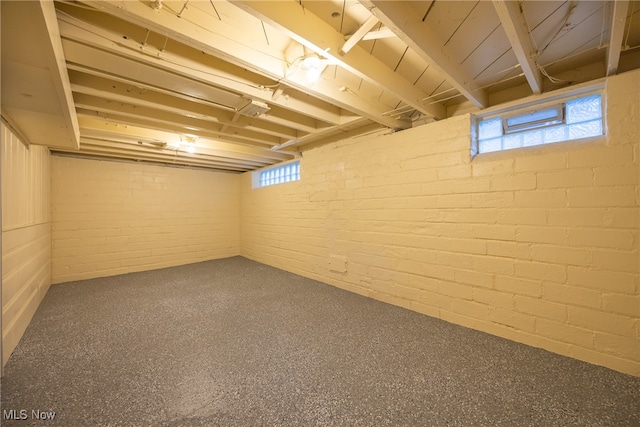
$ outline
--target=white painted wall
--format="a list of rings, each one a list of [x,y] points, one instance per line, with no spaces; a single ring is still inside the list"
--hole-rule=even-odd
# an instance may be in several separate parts
[[[52,156],[52,205],[53,283],[92,278],[160,268],[239,255],[239,175],[226,173],[119,162],[91,160],[66,157]]]
[[[438,318],[635,375],[640,375],[640,305],[639,286],[640,70],[609,78],[606,87],[608,136],[584,142],[570,142],[488,154],[470,158],[470,116],[460,116],[387,136],[339,142],[304,152],[301,181],[252,190],[250,173],[244,174],[241,186],[241,252],[243,256]],[[347,273],[332,271],[341,258],[347,259]]]
[[[1,151],[2,181],[2,365],[4,366],[24,332],[51,283],[51,231],[50,208],[50,158],[48,149],[40,146],[26,146],[3,123],[1,127],[2,137]]]

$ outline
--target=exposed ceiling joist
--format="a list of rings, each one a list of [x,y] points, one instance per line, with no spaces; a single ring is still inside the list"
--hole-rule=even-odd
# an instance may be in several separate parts
[[[80,115],[79,122],[83,129],[83,134],[94,139],[103,139],[109,141],[122,141],[139,140],[158,143],[175,144],[175,134],[158,129],[150,129],[137,126],[108,123],[99,118]],[[257,162],[270,163],[274,161],[284,161],[293,158],[293,154],[273,151],[266,148],[245,146],[204,138],[199,140],[200,144],[208,148],[211,154],[223,157],[238,158]]]
[[[379,30],[369,32],[363,36],[362,40],[374,40],[379,39],[396,37],[395,33],[388,28],[387,29],[386,27]]]
[[[379,129],[379,126],[375,126],[369,119],[359,118],[352,121],[352,122],[339,127],[328,128],[321,132],[306,135],[299,138],[292,139],[283,143],[279,146],[272,148],[278,150],[293,146],[301,146],[306,145],[315,141],[324,140],[328,137],[338,134],[344,134],[348,131],[360,130],[366,132],[370,131],[372,127]]]
[[[227,133],[223,132],[220,125],[209,122],[196,118],[186,117],[162,110],[114,101],[80,93],[75,95],[76,103],[76,108],[95,112],[99,115],[113,117],[128,118],[127,122],[132,123],[131,120],[138,120],[142,123],[147,123],[160,128],[175,130],[183,134],[196,133],[214,138],[258,146],[276,146],[284,141],[280,138],[271,136],[258,132],[241,129],[235,129]]]
[[[169,80],[165,71],[149,63],[134,61],[122,56],[112,54],[76,41],[64,39],[63,43],[66,58],[70,68],[77,64],[83,67],[89,72],[106,76],[119,76],[119,80],[127,80],[132,84],[177,96],[192,102],[201,103],[210,107],[222,109],[229,111],[235,111],[245,102],[242,96],[216,88],[201,82],[195,81],[184,75],[173,74]]]
[[[420,19],[407,2],[400,2],[380,0],[359,0],[362,4],[368,8],[380,21],[388,27],[405,43],[434,68],[440,71],[445,78],[464,96],[475,105],[480,108],[488,107],[488,97],[485,91],[479,87],[472,77],[463,72],[458,64],[450,58],[445,48],[433,32]]]
[[[532,1],[518,0],[468,1],[360,0],[65,0],[1,1],[2,7],[2,73],[2,117],[25,141],[39,143],[60,151],[74,152],[60,92],[61,81],[69,117],[79,125],[79,155],[146,161],[240,172],[295,158],[295,154],[342,139],[375,137],[399,129],[421,126],[437,118],[479,111],[491,96],[491,105],[522,101],[533,92],[550,91],[638,68],[640,37],[636,0],[611,0]]]
[[[214,168],[218,170],[233,172],[243,172],[249,170],[254,169],[256,165],[248,164],[238,164],[204,154],[193,154],[182,151],[178,151],[161,148],[151,151],[140,146],[136,146],[126,143],[95,141],[89,138],[82,137],[81,140],[83,148],[80,156],[97,156],[101,158],[105,158],[151,162],[169,165]],[[55,153],[71,153],[76,154],[78,152],[62,149],[56,149]]]
[[[310,135],[294,140],[288,141],[278,148],[284,148],[293,146],[300,147],[307,149],[313,146],[314,144],[339,141],[339,140],[370,133],[377,131],[391,132],[387,129],[382,129],[374,123],[372,123],[366,119],[360,118],[349,125],[327,129],[326,131],[316,134]]]
[[[184,55],[177,57],[172,56],[171,50],[160,51],[149,45],[143,50],[137,41],[123,38],[121,34],[94,27],[82,21],[60,14],[60,24],[61,34],[68,40],[81,40],[83,44],[95,48],[136,61],[152,61],[158,69],[182,75],[199,82],[211,84],[215,86],[227,88],[232,91],[243,94],[249,98],[256,99],[281,107],[298,115],[294,120],[287,120],[283,117],[273,117],[273,111],[261,119],[285,124],[285,126],[305,132],[314,132],[319,125],[311,120],[299,115],[298,111],[303,111],[311,117],[324,123],[340,124],[340,108],[325,104],[321,105],[321,102],[293,91],[289,91],[285,96],[273,98],[275,91],[261,87],[249,78],[243,78],[236,73],[244,70],[238,69],[233,72],[223,69],[219,66],[220,62],[212,58],[211,64],[205,64],[194,60]]]
[[[212,20],[203,22],[204,16],[196,10],[187,9],[179,18],[164,9],[154,10],[148,2],[130,1],[125,2],[111,1],[81,0],[86,4],[130,22],[171,38],[223,59],[231,63],[268,77],[275,81],[309,93],[316,97],[343,109],[367,118],[384,126],[394,128],[410,128],[410,123],[386,115],[387,107],[373,100],[364,100],[345,91],[340,90],[340,86],[321,79],[310,87],[303,73],[293,73],[287,74],[288,68],[284,60],[282,51],[267,44],[256,46],[256,41],[248,37],[245,41],[229,38],[228,33],[238,33],[238,27],[242,27],[242,23],[235,23],[235,27],[228,27],[224,21]]]
[[[531,41],[520,5],[518,1],[510,0],[493,0],[493,4],[498,16],[516,57],[533,93],[538,94],[542,92],[542,75],[535,63],[535,50],[532,45]]]
[[[438,104],[430,104],[424,101],[429,95],[418,88],[396,73],[386,65],[359,46],[354,46],[348,53],[341,56],[339,52],[344,44],[344,37],[330,25],[318,17],[306,11],[305,7],[294,1],[286,1],[274,3],[261,1],[241,0],[232,3],[247,12],[280,30],[319,55],[328,58],[335,63],[384,90],[392,93],[408,105],[429,116],[438,119],[446,118],[446,112],[444,107]]]
[[[347,53],[361,40],[366,36],[369,32],[379,21],[376,16],[372,16],[368,18],[362,26],[352,35],[348,39],[340,49],[338,54],[343,55]]]
[[[157,91],[156,95],[160,94],[174,97],[171,102],[173,105],[180,104],[180,99],[191,100],[191,98],[187,97],[144,84],[140,82],[134,82],[121,76],[117,76],[92,68],[73,63],[67,65],[71,73],[79,72],[76,74],[91,76],[95,79],[91,81],[91,85],[85,86],[75,80],[71,85],[74,92],[91,94],[98,96],[103,96],[108,99],[112,99],[104,93],[97,95],[101,90],[96,87],[96,78],[98,78],[124,84],[142,90]],[[292,131],[299,131],[303,134],[320,131],[329,125],[318,128],[316,122],[304,116],[298,114],[291,117],[290,113],[285,115],[284,113],[275,115],[261,116],[261,120],[269,122]],[[211,108],[206,105],[199,106],[197,103],[191,103],[189,109],[195,112],[202,111],[201,108]],[[261,131],[284,138],[289,137],[286,135],[282,135],[268,131],[269,126],[261,125]],[[200,114],[192,114],[196,117],[203,118]],[[171,107],[162,106],[158,108],[167,108],[171,109]],[[258,120],[254,118],[250,120]]]
[[[295,138],[300,134],[294,129],[258,119],[243,116],[238,113],[219,111],[213,114],[212,108],[202,104],[192,102],[179,98],[141,88],[129,86],[125,83],[119,84],[111,80],[85,74],[70,70],[72,77],[72,82],[71,86],[74,93],[92,96],[101,99],[155,109],[180,115],[185,117],[208,121],[213,123],[256,132],[262,132],[268,135],[285,139]]]
[[[607,48],[606,69],[606,76],[616,75],[617,71],[622,47],[623,38],[629,3],[627,0],[618,0],[613,2],[613,9],[610,33],[610,40]]]
[[[8,119],[28,141],[35,144],[63,146],[78,150],[79,144],[79,129],[68,76],[66,72],[64,52],[60,40],[57,18],[53,2],[40,0],[36,1],[2,2],[2,62],[2,113],[9,115]],[[23,49],[21,44],[10,42],[17,40],[28,45],[29,49]]]
[[[242,145],[261,148],[270,148],[278,144],[274,141],[270,141],[260,140],[243,135],[225,134],[219,128],[213,129],[207,126],[198,126],[198,123],[193,122],[193,126],[186,126],[181,122],[172,121],[170,116],[165,120],[160,117],[164,114],[158,113],[152,117],[139,115],[137,112],[133,111],[131,106],[123,105],[102,106],[96,112],[95,103],[92,102],[90,108],[83,104],[78,104],[77,109],[78,116],[91,117],[98,117],[114,123],[130,126],[138,126],[153,129],[159,129],[179,135],[187,135],[192,134],[200,137]]]

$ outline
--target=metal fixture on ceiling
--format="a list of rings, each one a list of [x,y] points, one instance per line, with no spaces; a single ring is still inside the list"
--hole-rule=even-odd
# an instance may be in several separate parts
[[[251,117],[257,117],[269,111],[270,107],[266,103],[254,100],[250,100],[249,102],[238,110],[240,114]]]

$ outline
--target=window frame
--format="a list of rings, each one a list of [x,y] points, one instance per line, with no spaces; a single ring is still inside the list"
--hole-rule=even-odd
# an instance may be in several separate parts
[[[560,123],[566,123],[565,110],[566,102],[546,107],[538,107],[533,109],[521,110],[502,115],[502,121],[503,131],[505,135],[523,132],[529,130],[542,128],[556,125]],[[509,125],[508,120],[548,110],[556,110],[556,117],[540,119],[514,125]],[[556,122],[552,124],[546,124],[551,121]]]
[[[574,141],[583,141],[598,138],[604,138],[608,135],[606,112],[605,80],[603,79],[595,84],[591,83],[568,89],[555,91],[548,94],[534,96],[528,101],[516,101],[494,107],[487,108],[481,112],[471,114],[471,158],[475,156],[520,149],[539,147],[552,144]],[[504,128],[505,119],[538,111],[556,108],[562,108],[562,123],[566,125],[566,104],[574,100],[588,97],[594,95],[600,95],[602,134],[583,138],[570,139],[542,144],[523,147],[508,148],[480,153],[479,148],[479,122],[486,120],[501,118],[503,129],[503,136],[514,135],[536,129],[543,129],[547,127],[558,126],[559,122],[553,125],[525,128],[506,132]]]
[[[271,187],[277,185],[285,184],[295,182],[299,182],[301,178],[302,171],[300,158],[294,159],[272,165],[259,169],[252,171],[252,189],[255,189]],[[293,179],[288,181],[269,183],[271,184],[262,184],[262,174],[271,171],[275,171],[283,169],[292,164],[297,164],[298,168],[297,173],[297,179]]]

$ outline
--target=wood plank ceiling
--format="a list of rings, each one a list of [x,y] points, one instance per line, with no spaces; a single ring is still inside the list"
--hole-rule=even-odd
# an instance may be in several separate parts
[[[578,84],[640,67],[640,1],[393,1],[371,0],[204,1],[188,0],[14,2],[2,0],[2,114],[4,121],[31,143],[48,145],[58,152],[243,172],[294,158],[300,152],[335,140],[401,130],[563,87]],[[48,76],[30,71],[48,69]],[[42,112],[55,119],[43,121]]]

